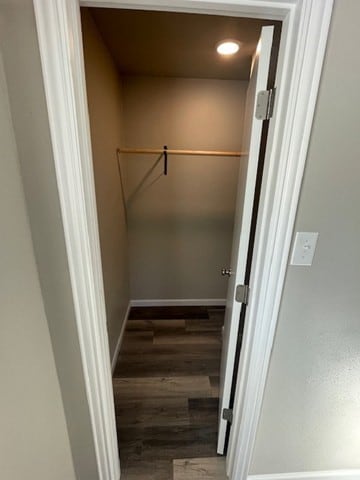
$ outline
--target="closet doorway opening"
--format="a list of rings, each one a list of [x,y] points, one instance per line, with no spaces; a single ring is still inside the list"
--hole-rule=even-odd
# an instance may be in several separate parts
[[[226,479],[224,458],[228,446],[242,336],[244,327],[268,130],[275,93],[275,75],[281,28],[281,22],[237,17],[103,8],[81,8],[85,68],[109,342],[113,373],[113,387],[122,479],[142,478],[183,479],[195,471],[206,471],[215,478]],[[221,55],[216,49],[223,40],[232,40],[239,49],[232,55]]]

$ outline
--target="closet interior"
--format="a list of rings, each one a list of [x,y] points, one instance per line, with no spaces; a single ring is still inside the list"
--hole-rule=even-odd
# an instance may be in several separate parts
[[[223,458],[216,456],[216,444],[221,346],[221,336],[227,292],[228,277],[220,274],[230,261],[239,171],[241,164],[244,109],[252,58],[262,26],[271,23],[263,20],[197,14],[101,8],[81,8],[81,16],[87,93],[110,355],[114,374],[114,393],[121,462],[122,478],[181,479],[187,468],[209,468],[218,473],[211,478],[225,478]],[[216,49],[218,42],[235,38],[241,49],[234,56],[221,56]]]

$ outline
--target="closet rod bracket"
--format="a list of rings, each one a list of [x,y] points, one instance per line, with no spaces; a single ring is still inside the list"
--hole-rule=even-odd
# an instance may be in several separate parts
[[[164,145],[163,149],[164,161],[164,174],[166,177],[168,170],[168,149],[167,145]]]

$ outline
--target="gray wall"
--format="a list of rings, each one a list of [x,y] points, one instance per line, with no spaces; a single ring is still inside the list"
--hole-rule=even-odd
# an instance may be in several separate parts
[[[163,159],[158,163],[155,155],[123,155],[126,171],[126,187],[129,221],[129,234],[131,289],[131,299],[217,299],[226,297],[227,280],[221,277],[220,268],[229,266],[238,171],[239,158],[188,156],[169,156],[169,176],[163,176]],[[242,128],[244,105],[247,82],[233,81],[154,77],[123,77],[124,128],[124,146],[143,148],[160,148],[166,143],[170,148],[210,150],[241,150]]]
[[[168,177],[161,176],[162,162],[156,163],[156,157],[122,155],[121,161],[125,183],[128,217],[128,233],[126,227],[125,216],[115,152],[118,146],[157,147],[167,143],[173,148],[241,150],[243,111],[247,82],[147,77],[120,77],[88,9],[82,9],[82,23],[87,86],[96,190],[110,347],[113,354],[129,299],[224,299],[226,295],[227,281],[220,276],[220,268],[229,265],[239,158],[170,157]],[[129,241],[129,268],[127,261],[127,233]],[[128,285],[130,269],[130,293]]]
[[[32,1],[28,0],[1,1],[1,15],[2,23],[0,35],[14,127],[31,230],[46,314],[58,373],[76,474],[78,479],[96,480],[98,476],[95,460],[95,453],[80,353],[70,282],[57,187],[56,183],[40,63]],[[47,424],[49,429],[54,428],[51,421]],[[28,354],[26,361],[32,362],[31,358]],[[46,393],[46,385],[41,387]],[[49,475],[41,478],[53,478]],[[39,338],[39,350],[41,345]]]
[[[295,231],[316,231],[320,233],[313,266],[309,268],[289,266],[267,384],[251,473],[261,473],[360,468],[360,315],[359,304],[360,282],[360,219],[359,215],[360,195],[360,128],[359,113],[360,57],[358,53],[358,20],[360,16],[360,2],[356,0],[338,0],[335,5],[327,52],[296,224]]]
[[[117,164],[116,149],[121,146],[123,136],[122,89],[121,80],[117,72],[113,61],[105,46],[94,22],[87,9],[82,9],[82,23],[86,77],[91,134],[96,194],[105,295],[110,354],[113,355],[125,317],[129,302],[129,280],[127,250],[127,237],[124,206],[122,201],[121,188]]]
[[[0,475],[2,479],[21,480],[71,480],[75,480],[75,476],[61,395],[39,281],[28,219],[8,101],[2,58],[0,54],[0,220],[1,224],[0,245],[0,372],[1,384],[0,407]]]

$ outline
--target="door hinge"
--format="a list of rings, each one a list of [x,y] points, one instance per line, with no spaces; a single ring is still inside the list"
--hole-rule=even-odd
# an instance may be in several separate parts
[[[226,408],[224,408],[222,412],[222,418],[227,421],[231,424],[233,419],[233,413],[232,409]]]
[[[257,96],[255,112],[255,117],[260,120],[267,120],[272,117],[273,113],[275,98],[276,88],[271,88],[273,89],[258,92]]]
[[[247,305],[248,304],[249,294],[249,286],[247,285],[237,285],[236,289],[235,298],[237,302],[242,303]]]

